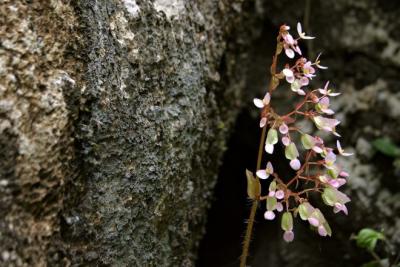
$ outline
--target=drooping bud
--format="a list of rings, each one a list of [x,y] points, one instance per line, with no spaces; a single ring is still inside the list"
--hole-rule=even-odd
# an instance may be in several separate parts
[[[272,154],[274,150],[274,143],[275,145],[278,141],[278,137],[277,130],[273,128],[272,128],[270,129],[269,129],[266,140],[265,149],[267,153]]]
[[[282,214],[281,227],[284,231],[292,231],[293,229],[293,220],[292,213],[290,212],[286,212]]]
[[[294,144],[293,142],[289,144],[285,149],[285,157],[290,160],[294,160],[295,159],[299,156],[299,153],[295,144],[295,142]]]

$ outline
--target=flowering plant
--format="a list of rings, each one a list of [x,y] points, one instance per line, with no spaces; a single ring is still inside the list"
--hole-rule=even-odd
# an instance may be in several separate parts
[[[299,37],[295,39],[289,32],[290,27],[286,25],[281,25],[277,39],[277,45],[271,68],[271,79],[268,90],[262,99],[254,99],[254,105],[261,110],[260,127],[262,129],[256,173],[246,170],[248,185],[247,191],[249,197],[253,202],[243,247],[241,266],[245,266],[255,213],[259,202],[265,201],[266,205],[265,220],[272,220],[276,217],[276,213],[283,213],[281,217],[281,227],[284,231],[283,238],[287,243],[294,240],[293,217],[299,217],[310,224],[320,236],[331,236],[331,229],[322,212],[311,204],[309,200],[309,193],[319,193],[325,204],[332,207],[335,213],[341,212],[348,214],[346,203],[351,200],[338,189],[346,183],[349,174],[336,163],[337,156],[349,156],[353,154],[343,151],[339,139],[336,144],[336,148],[328,147],[321,137],[304,132],[296,122],[297,117],[301,117],[312,122],[318,130],[328,132],[340,138],[335,127],[341,122],[332,117],[334,113],[330,106],[330,98],[340,95],[331,89],[327,81],[322,88],[310,89],[310,83],[316,75],[318,69],[328,69],[320,64],[320,54],[313,62],[302,56],[302,52],[298,44],[302,40],[312,39],[315,37],[307,36],[302,30],[301,24],[297,23],[297,30]],[[292,91],[301,99],[289,113],[282,115],[276,113],[272,105],[273,93],[281,83],[287,83]],[[273,154],[275,146],[279,141],[284,145],[288,166],[296,172],[294,176],[288,179],[279,176],[271,162],[267,162],[262,168],[262,158],[264,151],[269,154]],[[288,58],[295,59],[296,53],[300,57],[292,64],[286,63],[281,71],[277,72],[277,63],[278,57],[283,51]],[[262,196],[260,179],[271,179],[267,195]]]

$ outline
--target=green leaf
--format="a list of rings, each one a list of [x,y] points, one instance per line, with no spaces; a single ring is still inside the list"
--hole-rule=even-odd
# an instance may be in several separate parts
[[[258,179],[254,177],[252,172],[246,169],[247,185],[247,193],[249,198],[254,200],[257,199],[260,195],[261,191],[261,187],[260,183]]]
[[[360,230],[357,236],[355,237],[357,245],[361,248],[367,249],[368,251],[372,251],[375,249],[377,241],[379,240],[383,240],[386,238],[385,237],[382,233],[369,228],[365,228],[361,230]]]
[[[323,200],[326,205],[333,206],[337,201],[337,199],[336,190],[328,187],[324,189],[324,191],[321,196]]]
[[[326,231],[328,236],[331,236],[332,235],[332,231],[330,226],[326,220],[325,220],[323,224],[324,227]]]
[[[266,203],[267,209],[268,211],[272,211],[275,210],[277,203],[277,199],[274,197],[267,197]]]
[[[276,181],[275,180],[271,182],[269,186],[269,191],[276,191],[277,187]]]
[[[312,149],[310,148],[314,147],[315,143],[312,136],[307,134],[303,134],[301,137],[301,141],[304,148],[307,149]]]
[[[267,136],[266,143],[269,144],[276,144],[278,141],[278,137],[277,130],[273,128],[269,129]]]
[[[291,212],[285,212],[282,216],[281,224],[281,228],[285,231],[292,231],[293,227],[293,218]]]
[[[308,220],[308,219],[313,211],[314,211],[314,208],[307,202],[303,202],[305,203],[300,204],[298,208],[299,213],[302,220]]]
[[[380,152],[386,155],[386,156],[395,157],[400,157],[400,147],[396,146],[391,140],[385,137],[386,138],[381,138],[377,139],[372,142],[373,146]]]
[[[293,142],[291,143],[287,146],[286,145],[285,152],[285,157],[290,160],[296,159],[299,155],[296,145]]]

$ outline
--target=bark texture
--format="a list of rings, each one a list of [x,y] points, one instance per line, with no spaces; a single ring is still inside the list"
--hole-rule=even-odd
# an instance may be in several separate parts
[[[4,1],[0,2],[0,158],[0,264],[4,266],[192,266],[199,239],[203,231],[205,216],[221,156],[225,148],[225,138],[240,105],[246,66],[246,48],[251,36],[249,29],[256,19],[249,17],[251,5],[237,1],[188,1],[180,0],[60,1]]]

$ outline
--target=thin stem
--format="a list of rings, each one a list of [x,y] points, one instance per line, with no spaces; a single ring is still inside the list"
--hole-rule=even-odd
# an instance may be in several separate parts
[[[378,263],[379,266],[384,267],[381,261],[381,259],[374,251],[370,251],[370,253],[373,257]]]
[[[257,199],[253,200],[251,209],[247,225],[244,241],[243,240],[242,254],[240,260],[240,267],[246,267],[246,264],[251,238],[254,222],[258,204],[259,202],[259,196]],[[257,160],[257,170],[261,169],[261,165],[263,150],[264,143],[266,132],[266,127],[264,127],[262,131],[260,141]]]
[[[246,267],[246,263],[253,229],[254,222],[258,204],[260,200],[260,196],[258,196],[253,200],[251,210],[248,221],[245,236],[243,243],[242,250],[242,254],[240,260],[240,267]],[[280,35],[280,33],[277,38],[277,46],[271,67],[271,79],[269,85],[268,91],[272,95],[274,89],[274,80],[276,73],[277,59],[279,54],[278,50]],[[259,146],[257,161],[257,170],[261,169],[261,164],[263,152],[264,144],[266,133],[266,125],[262,130]]]

